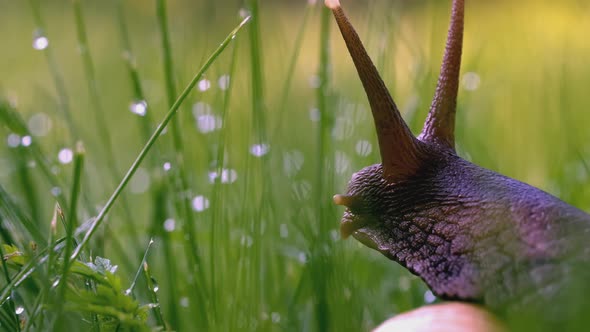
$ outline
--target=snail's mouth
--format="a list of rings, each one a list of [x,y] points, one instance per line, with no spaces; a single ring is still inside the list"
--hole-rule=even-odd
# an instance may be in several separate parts
[[[352,235],[357,240],[370,248],[377,249],[377,244],[372,238],[370,229],[371,225],[374,225],[374,219],[368,216],[362,216],[354,215],[351,211],[347,209],[344,214],[341,221],[340,228],[341,237],[345,239]]]

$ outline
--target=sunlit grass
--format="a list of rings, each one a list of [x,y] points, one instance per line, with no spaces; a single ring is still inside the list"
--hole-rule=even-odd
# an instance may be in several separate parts
[[[215,6],[215,2],[120,1],[108,3],[31,1],[31,5],[10,2],[0,13],[0,35],[6,42],[0,68],[3,73],[0,112],[2,143],[17,138],[16,147],[0,146],[0,235],[3,243],[23,254],[2,263],[0,322],[3,328],[33,330],[56,326],[58,317],[68,316],[60,326],[77,329],[160,327],[178,331],[368,330],[393,314],[422,305],[430,298],[423,283],[395,264],[355,242],[339,240],[337,229],[341,210],[331,204],[332,195],[343,191],[353,171],[380,160],[363,90],[330,15],[320,4],[246,1],[243,8]],[[470,4],[467,13],[464,73],[473,73],[459,92],[458,136],[461,154],[478,163],[541,187],[586,210],[590,209],[588,162],[590,158],[586,88],[590,82],[590,47],[583,32],[589,30],[588,5],[573,1],[563,3],[526,1]],[[443,50],[449,5],[442,1],[410,2],[382,0],[352,4],[351,17],[415,133],[419,131],[430,102]],[[120,291],[108,307],[87,306],[75,309],[71,292],[98,294],[104,285]],[[110,280],[104,270],[97,275],[61,263],[68,255],[87,263],[103,256],[119,267]],[[241,20],[240,13],[254,18],[213,63],[205,61],[227,32]],[[40,137],[30,119],[43,112],[52,122],[48,134]],[[40,52],[31,47],[31,32],[40,27],[50,44]],[[65,225],[51,224],[56,201],[62,208]],[[211,67],[198,73],[177,102],[178,88],[187,84],[203,62]],[[145,115],[130,112],[130,105],[145,101]],[[57,153],[68,148],[73,156],[59,162]],[[84,155],[74,147],[77,141],[84,142]],[[23,137],[32,137],[32,144],[23,144]]]

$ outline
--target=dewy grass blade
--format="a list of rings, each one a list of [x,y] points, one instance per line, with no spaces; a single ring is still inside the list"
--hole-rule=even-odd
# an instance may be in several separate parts
[[[141,274],[143,268],[146,263],[149,252],[154,242],[153,238],[150,238],[150,239],[146,248],[144,252],[144,254],[139,267],[132,282],[130,286],[126,291],[127,296],[128,295],[132,294],[140,274]]]
[[[180,95],[150,138],[133,163],[122,180],[109,199],[92,224],[81,242],[75,250],[70,258],[73,261],[79,256],[82,250],[88,243],[93,235],[104,220],[106,215],[112,207],[115,202],[132,177],[143,160],[167,125],[176,113],[180,106],[195,86],[203,74],[223,51],[229,44],[241,29],[250,19],[250,17],[246,17],[225,39],[220,45],[212,54]]]
[[[99,95],[97,79],[96,79],[94,63],[91,55],[86,32],[86,27],[81,5],[79,0],[74,0],[72,4],[77,35],[77,40],[82,60],[90,98],[90,102],[95,121],[107,161],[108,168],[114,184],[118,182],[119,174],[117,168],[117,163],[108,126],[105,119],[105,113],[101,103],[101,99]],[[140,248],[139,240],[136,235],[134,222],[135,218],[133,218],[125,195],[122,195],[121,199],[123,202],[122,207],[126,220],[125,224],[129,235],[129,242],[134,251]]]
[[[53,54],[51,46],[44,48],[43,50],[50,73],[58,96],[60,109],[63,114],[65,120],[69,131],[71,141],[75,141],[81,138],[74,123],[69,104],[69,97],[65,85],[62,73]],[[41,35],[45,35],[45,26],[41,14],[39,0],[31,0],[29,1],[37,31]]]

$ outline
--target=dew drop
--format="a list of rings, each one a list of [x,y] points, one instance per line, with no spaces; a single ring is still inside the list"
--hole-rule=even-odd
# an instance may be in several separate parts
[[[233,169],[222,169],[221,174],[221,183],[227,184],[235,182],[237,179],[237,172]]]
[[[311,88],[315,89],[319,88],[321,84],[321,80],[319,76],[315,75],[313,75],[309,77],[309,84]]]
[[[338,151],[337,151],[335,155],[335,170],[337,174],[344,174],[350,167],[350,161],[346,154],[344,152]]]
[[[264,143],[260,143],[262,144],[255,144],[250,147],[250,153],[255,156],[257,157],[261,157],[265,155],[269,152],[270,148],[268,144]]]
[[[319,109],[315,107],[314,107],[309,110],[309,119],[313,122],[319,122],[321,117],[321,115]]]
[[[304,156],[302,152],[297,150],[286,152],[283,155],[283,169],[285,173],[288,177],[292,177],[298,173],[301,170],[304,163]]]
[[[218,85],[220,89],[224,91],[228,89],[230,84],[230,76],[226,74],[224,75],[222,75],[218,80]]]
[[[9,134],[7,138],[7,143],[8,147],[13,148],[15,148],[19,146],[21,141],[21,139],[19,135],[12,133],[13,134]]]
[[[240,240],[240,244],[243,246],[248,248],[252,246],[253,242],[253,240],[251,236],[247,235],[242,235],[241,239]]]
[[[305,264],[306,263],[308,259],[306,254],[304,252],[300,252],[297,257],[299,262],[303,264]]]
[[[31,133],[35,136],[46,136],[52,128],[52,122],[48,115],[44,113],[36,113],[29,119],[28,124],[28,128]]]
[[[32,137],[30,136],[23,136],[21,139],[21,145],[25,147],[27,147],[31,145],[32,143]]]
[[[185,296],[184,296],[182,297],[181,297],[179,302],[181,306],[186,308],[187,306],[188,308],[190,301],[189,303],[189,298]]]
[[[222,126],[222,121],[221,117],[209,114],[205,115],[200,115],[196,118],[198,130],[202,133],[209,133],[221,128]]]
[[[409,290],[411,286],[411,280],[407,277],[403,276],[398,279],[398,286],[400,289],[400,290],[405,292]]]
[[[146,192],[149,188],[151,183],[150,176],[147,170],[143,168],[138,168],[135,174],[130,182],[130,191],[133,193],[138,194]]]
[[[236,181],[237,179],[237,172],[233,169],[225,169],[225,168],[220,171],[212,171],[208,173],[208,178],[210,183],[214,183],[218,180],[221,180],[221,183],[232,183]]]
[[[251,16],[251,15],[250,11],[244,8],[241,8],[239,11],[239,15],[241,18],[245,18],[249,16]]]
[[[61,193],[61,188],[59,187],[52,187],[50,191],[53,196],[56,197],[60,195]]]
[[[49,41],[47,37],[43,35],[43,34],[40,30],[36,30],[33,35],[32,47],[37,50],[42,50],[46,49],[49,45]]]
[[[281,224],[280,227],[279,231],[281,239],[282,238],[287,238],[289,235],[288,225],[286,224]]]
[[[271,315],[271,321],[274,323],[280,323],[281,319],[281,318],[280,314],[276,312],[272,312]]]
[[[356,152],[359,156],[365,157],[369,155],[372,151],[372,144],[369,142],[365,140],[361,140],[356,143],[356,144],[355,148]]]
[[[129,107],[129,110],[133,113],[142,117],[146,115],[147,111],[147,102],[144,100],[136,100],[131,103]]]
[[[169,162],[165,162],[162,167],[165,172],[167,172],[171,170],[171,163]]]
[[[20,306],[16,308],[15,312],[18,316],[19,315],[23,314],[25,310],[24,307]]]
[[[481,79],[479,75],[477,73],[473,72],[468,72],[463,75],[462,82],[464,89],[470,91],[474,91],[478,89],[481,83]]]
[[[73,155],[74,155],[72,150],[68,148],[63,148],[65,149],[61,149],[58,153],[58,159],[61,164],[67,164],[71,163],[73,159]]]
[[[333,241],[335,242],[339,240],[340,240],[341,237],[339,231],[337,230],[331,230],[330,232],[330,236]]]
[[[163,226],[165,231],[169,232],[173,232],[175,229],[176,224],[174,219],[170,218],[169,218],[165,220]]]
[[[427,290],[424,294],[424,302],[428,304],[432,303],[436,300],[436,296],[431,292],[433,291]]]
[[[152,291],[154,292],[158,292],[159,290],[159,285],[157,281],[152,276],[151,280],[153,289],[152,287]]]
[[[198,89],[202,92],[204,92],[210,89],[211,85],[211,82],[207,79],[203,79],[198,82]]]
[[[293,183],[292,188],[293,193],[294,197],[298,200],[306,200],[309,196],[311,192],[312,187],[310,183],[304,180]]]
[[[129,296],[131,294],[132,290],[133,289],[129,288],[125,290],[124,294],[127,296]]]
[[[201,212],[209,208],[210,203],[208,199],[205,197],[201,195],[200,195],[193,198],[192,203],[193,210],[198,211],[196,212]]]

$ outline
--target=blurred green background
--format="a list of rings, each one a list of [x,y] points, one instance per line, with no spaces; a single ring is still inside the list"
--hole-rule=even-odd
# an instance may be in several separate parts
[[[21,117],[30,132],[19,132],[4,116],[0,131],[0,186],[9,194],[3,197],[3,242],[10,238],[18,248],[27,247],[33,238],[8,211],[15,210],[29,217],[47,240],[56,196],[70,197],[74,142],[82,141],[87,149],[76,225],[82,225],[98,213],[174,100],[212,51],[246,14],[255,16],[207,72],[177,113],[178,128],[169,127],[145,160],[85,252],[90,256],[107,257],[116,265],[125,289],[132,281],[150,237],[155,241],[148,257],[164,321],[174,330],[355,330],[372,328],[389,316],[435,300],[424,284],[394,263],[353,241],[339,240],[338,223],[342,210],[331,203],[332,194],[344,192],[352,172],[380,160],[365,95],[335,23],[320,1],[166,1],[173,79],[166,78],[158,1],[0,1],[0,95]],[[457,143],[460,154],[473,162],[541,188],[582,209],[590,211],[589,93],[590,81],[590,3],[582,1],[467,1],[465,42],[457,124]],[[429,0],[341,0],[414,133],[419,133],[433,94],[445,41],[451,1]],[[26,309],[18,316],[25,322],[45,320],[33,314],[38,290],[48,288],[43,278],[52,278],[51,268],[45,276],[35,274],[12,295],[16,305]],[[63,187],[55,187],[34,156],[41,156]],[[154,302],[144,285],[133,294],[141,304]],[[80,328],[90,326],[83,314],[70,316],[68,324]],[[127,59],[137,67],[138,85],[131,80]],[[88,44],[80,46],[80,25],[84,25]],[[131,49],[124,43],[121,22],[126,28]],[[63,89],[56,88],[55,77],[63,79]],[[77,23],[74,8],[79,5],[82,13]],[[68,124],[64,111],[70,111],[72,122]],[[158,325],[151,313],[147,324]]]

